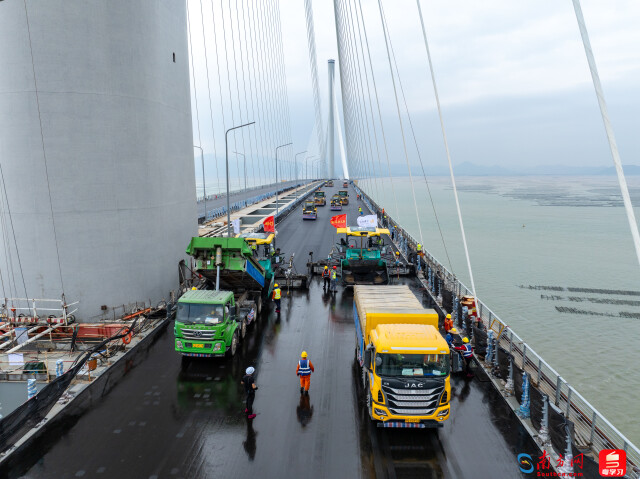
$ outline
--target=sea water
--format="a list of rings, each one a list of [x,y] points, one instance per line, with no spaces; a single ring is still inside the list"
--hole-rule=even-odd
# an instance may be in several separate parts
[[[637,397],[640,390],[638,367],[640,360],[640,269],[616,177],[462,177],[456,181],[477,296],[554,368],[568,382],[635,444],[640,444],[640,417]],[[445,178],[430,179],[428,185],[422,177],[414,178],[413,189],[409,178],[360,180],[359,184],[392,216],[417,239],[421,238],[426,249],[467,286],[471,286],[451,181]],[[630,177],[628,181],[633,204],[640,205],[640,177]]]

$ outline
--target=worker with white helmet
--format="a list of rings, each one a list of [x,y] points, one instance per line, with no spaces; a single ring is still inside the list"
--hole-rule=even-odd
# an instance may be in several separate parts
[[[255,368],[250,366],[246,369],[245,374],[242,379],[241,383],[244,387],[246,395],[246,406],[245,411],[248,419],[252,419],[257,416],[253,412],[252,406],[255,398],[255,392],[258,388],[254,381],[253,375],[255,371]]]

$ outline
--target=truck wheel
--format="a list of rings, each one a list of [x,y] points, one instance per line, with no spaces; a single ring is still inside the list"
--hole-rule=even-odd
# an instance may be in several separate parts
[[[229,357],[231,357],[235,356],[237,350],[238,340],[238,335],[237,330],[233,335],[231,342],[231,344],[229,350]]]
[[[372,409],[372,399],[370,389],[367,383],[367,390],[366,403],[367,411],[371,420],[373,420]]]
[[[241,340],[244,340],[246,335],[247,326],[246,319],[243,319],[243,320],[240,326],[240,332]]]
[[[361,367],[361,376],[362,380],[363,388],[366,388],[368,383],[367,378],[366,368],[365,367]]]

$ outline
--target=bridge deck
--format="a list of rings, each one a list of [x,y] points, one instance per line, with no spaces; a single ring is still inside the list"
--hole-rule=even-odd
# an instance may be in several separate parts
[[[464,478],[469,477],[520,478],[516,457],[519,452],[538,455],[536,447],[486,378],[452,378],[452,417],[441,430],[393,430],[373,428],[364,413],[354,365],[354,329],[352,319],[352,292],[340,290],[334,298],[325,294],[317,277],[308,291],[285,293],[280,318],[271,310],[250,331],[239,353],[231,360],[194,361],[185,368],[174,351],[171,326],[149,352],[148,359],[128,373],[99,405],[62,431],[54,432],[33,454],[33,464],[24,464],[24,470],[11,472],[15,476],[25,473],[28,478],[73,477],[199,478],[240,477],[280,478],[291,477],[371,478],[378,477]],[[318,221],[304,221],[295,211],[279,226],[278,246],[286,253],[296,252],[296,267],[301,271],[311,250],[317,258],[326,255],[338,236],[327,221],[332,214],[328,207],[318,207]],[[252,421],[245,420],[240,378],[248,365],[256,366],[258,389],[254,408],[258,416]],[[300,397],[295,369],[300,351],[307,350],[317,372],[312,376],[309,402]],[[343,211],[355,220],[358,205],[354,198]]]

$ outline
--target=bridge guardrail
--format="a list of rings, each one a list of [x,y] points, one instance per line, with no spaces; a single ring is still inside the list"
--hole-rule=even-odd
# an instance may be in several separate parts
[[[500,347],[512,355],[515,366],[528,374],[531,379],[531,385],[549,397],[549,402],[561,411],[565,418],[574,424],[574,435],[573,439],[579,450],[588,448],[596,458],[602,449],[616,449],[625,450],[627,457],[627,475],[631,477],[640,477],[640,450],[576,390],[507,324],[476,296],[478,314],[488,331],[494,320],[501,326],[502,331],[498,339]],[[435,277],[439,275],[444,287],[449,289],[456,298],[473,295],[471,290],[459,280],[441,263],[423,248],[426,266],[432,269]],[[385,212],[389,226],[396,226],[396,242],[406,255],[415,251],[418,241]],[[379,216],[383,209],[356,185],[356,190],[360,193],[370,210]]]

